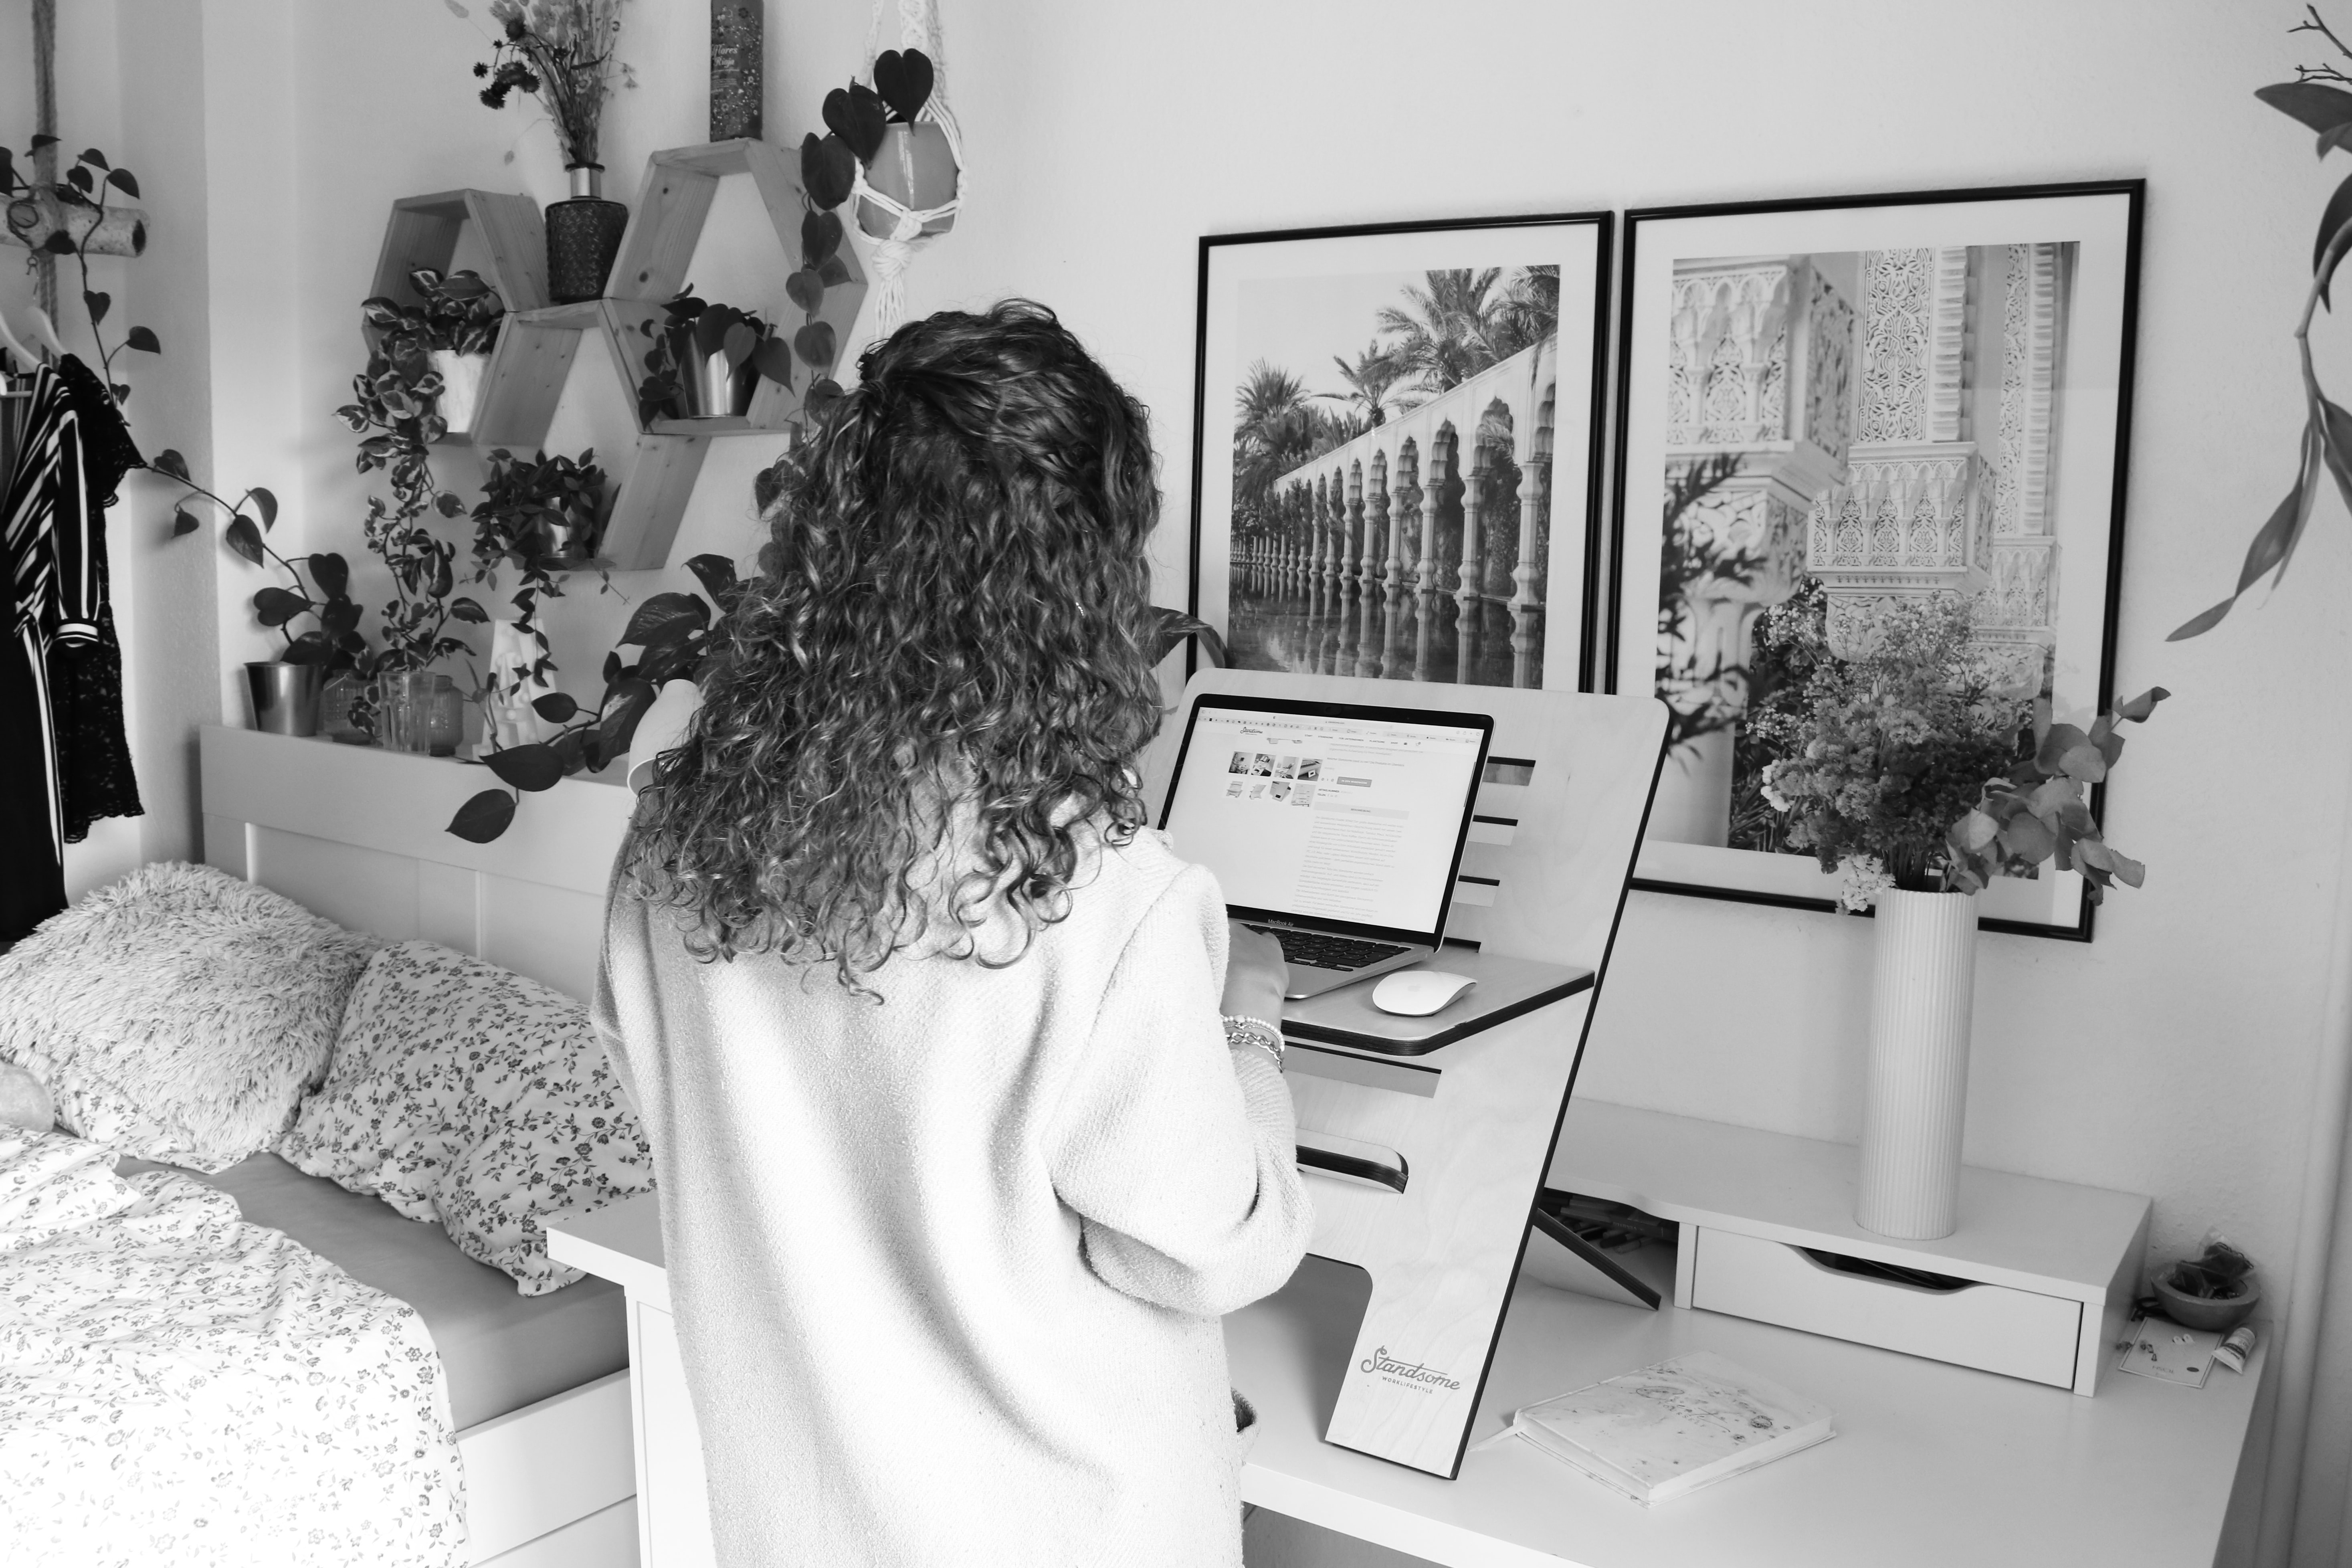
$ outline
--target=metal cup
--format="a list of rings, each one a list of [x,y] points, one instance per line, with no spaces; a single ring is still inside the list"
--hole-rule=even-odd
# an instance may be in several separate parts
[[[245,664],[253,712],[253,727],[260,731],[308,738],[316,734],[324,672],[322,665],[261,661]]]

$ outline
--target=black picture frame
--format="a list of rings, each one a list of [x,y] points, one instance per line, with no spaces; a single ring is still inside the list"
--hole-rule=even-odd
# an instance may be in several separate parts
[[[1680,461],[1700,447],[1669,443],[1673,345],[1658,334],[1676,331],[1673,290],[1712,265],[1732,271],[1736,258],[1785,257],[1874,268],[1903,250],[1934,253],[1932,333],[1950,331],[1951,251],[1966,250],[1987,281],[2000,250],[2001,382],[1989,394],[1982,348],[1990,300],[1964,300],[1959,405],[1964,412],[2000,411],[1999,440],[2011,441],[2018,291],[2031,312],[2063,312],[2051,370],[2034,342],[2026,347],[2025,385],[2039,385],[2054,405],[2042,410],[2039,533],[1985,533],[1996,568],[2040,551],[2050,605],[2042,625],[2018,630],[2021,640],[2049,632],[2050,693],[2061,718],[2091,716],[2111,706],[2124,542],[2146,181],[2132,178],[1631,209],[1626,213],[1620,284],[1607,600],[1598,663],[1600,690],[1659,689],[1657,679],[1635,686],[1635,662],[1661,658],[1658,633],[1637,637],[1633,626],[1655,625],[1664,533],[1628,502],[1664,499],[1663,457]],[[1633,887],[1646,890],[1826,911],[1839,908],[1816,866],[1817,888],[1805,888],[1779,863],[1764,868],[1717,858],[1786,863],[1800,857],[1661,837],[1681,829],[1669,791],[1679,760],[1670,755]],[[2044,868],[2044,887],[2004,877],[1982,895],[1981,929],[2087,942],[2096,913],[2076,874]],[[1853,446],[1889,449],[1898,443],[1864,442],[1864,400],[1862,336],[1855,339]],[[1997,459],[2012,495],[2031,464],[2015,464],[2005,444]],[[2095,588],[2064,574],[2065,560],[2094,557]],[[1931,379],[1927,395],[1948,416],[1951,386]],[[1678,819],[1711,827],[1712,798]],[[2096,628],[2082,626],[2081,602],[2088,594],[2097,604]],[[2026,602],[1994,571],[2004,605]],[[2090,808],[2104,820],[2105,784],[2094,786]],[[1945,437],[1949,426],[1919,434]],[[2054,408],[2061,396],[2081,407]],[[1641,622],[1637,598],[1652,610]]]
[[[1509,616],[1510,678],[1485,682],[1592,689],[1604,519],[1605,452],[1614,215],[1603,211],[1309,227],[1203,236],[1199,247],[1187,609],[1225,636],[1240,665],[1401,679],[1454,679],[1502,674],[1502,616]],[[1219,341],[1223,285],[1272,280],[1222,275],[1223,263],[1245,255],[1283,268],[1324,263],[1334,270],[1320,276],[1351,285],[1377,276],[1423,272],[1431,266],[1560,267],[1551,384],[1575,416],[1558,412],[1547,427],[1551,437],[1541,535],[1539,648],[1527,647],[1528,595],[1516,587],[1505,604],[1492,558],[1480,553],[1486,579],[1465,600],[1459,500],[1439,500],[1444,516],[1436,532],[1450,551],[1454,579],[1433,589],[1423,584],[1430,552],[1403,562],[1392,543],[1405,531],[1402,510],[1385,528],[1351,518],[1350,533],[1360,547],[1377,537],[1391,547],[1369,582],[1358,558],[1321,571],[1319,598],[1293,566],[1287,574],[1300,602],[1325,604],[1334,636],[1353,627],[1354,658],[1333,653],[1311,662],[1264,663],[1265,644],[1248,635],[1234,638],[1231,603],[1234,516],[1232,447],[1239,420],[1220,420],[1212,386],[1231,394],[1238,384],[1226,374],[1257,357],[1239,340]],[[1573,616],[1564,653],[1558,643],[1557,584],[1566,574]],[[1472,637],[1415,636],[1424,619],[1436,631],[1458,626],[1474,601],[1479,616]],[[1460,429],[1454,429],[1450,481],[1462,493]],[[1582,502],[1581,522],[1561,527],[1563,494]],[[1401,636],[1411,636],[1419,675],[1402,665]],[[1522,479],[1534,468],[1514,449],[1510,468]],[[1486,447],[1489,429],[1482,416],[1472,447]],[[1283,271],[1280,281],[1294,285],[1319,275]],[[1297,622],[1307,628],[1326,616],[1304,609]],[[1226,471],[1221,478],[1207,460],[1213,444]],[[1413,479],[1425,472],[1415,436]],[[1409,535],[1419,549],[1423,531],[1417,513]],[[1352,468],[1365,458],[1330,452]],[[1395,474],[1406,472],[1401,436]],[[1528,409],[1518,409],[1510,426],[1514,437]],[[1381,612],[1374,653],[1374,602]],[[1187,675],[1199,656],[1187,646]],[[1499,369],[1490,364],[1462,384]],[[1377,336],[1368,318],[1362,339]]]

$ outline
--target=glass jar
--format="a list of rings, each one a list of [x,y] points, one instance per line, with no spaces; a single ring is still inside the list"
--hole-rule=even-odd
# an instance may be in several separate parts
[[[438,674],[431,676],[426,699],[425,728],[428,754],[439,757],[455,756],[463,740],[465,703],[451,677]]]
[[[353,669],[338,670],[328,678],[320,697],[318,733],[337,742],[368,746],[376,741],[372,726],[375,723],[369,681]]]
[[[379,731],[385,748],[422,755],[430,750],[431,700],[435,677],[424,671],[396,670],[383,677]]]

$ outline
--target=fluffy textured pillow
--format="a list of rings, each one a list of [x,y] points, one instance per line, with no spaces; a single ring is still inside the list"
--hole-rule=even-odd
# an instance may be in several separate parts
[[[347,931],[276,893],[205,866],[164,861],[145,866],[47,921],[0,959],[0,1060],[26,1068],[49,1088],[63,1129],[142,1158],[215,1173],[268,1146],[289,1123],[303,1093],[323,1078],[348,994],[381,939]]]
[[[510,1275],[524,1296],[548,1293],[582,1277],[548,1258],[541,1221],[550,1215],[591,1210],[653,1187],[650,1154],[583,1004],[499,966],[425,942],[389,945],[374,958],[351,996],[327,1082],[307,1100],[277,1151],[303,1172],[378,1197],[409,1218],[439,1222],[462,1251]]]

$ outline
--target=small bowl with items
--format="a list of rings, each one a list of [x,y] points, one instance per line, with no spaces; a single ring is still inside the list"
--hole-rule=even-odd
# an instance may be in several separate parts
[[[2185,1329],[2226,1333],[2244,1321],[2261,1300],[2251,1260],[2225,1241],[2214,1240],[2198,1258],[2182,1259],[2158,1272],[2152,1283],[2163,1314]]]

